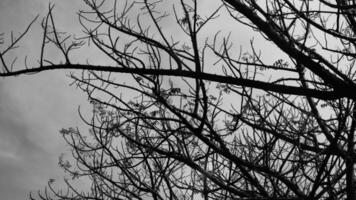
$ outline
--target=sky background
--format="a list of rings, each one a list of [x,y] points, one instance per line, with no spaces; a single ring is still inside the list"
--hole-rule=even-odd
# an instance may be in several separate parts
[[[58,166],[58,159],[62,152],[69,154],[68,149],[59,133],[59,129],[70,127],[83,127],[77,112],[78,106],[89,109],[86,95],[78,89],[69,85],[71,81],[67,76],[68,72],[60,71],[45,72],[34,75],[24,75],[16,77],[0,78],[0,200],[27,199],[30,192],[36,193],[40,189],[44,189],[48,180],[53,178],[60,182],[65,174]],[[38,59],[40,47],[41,28],[39,22],[45,14],[50,2],[55,3],[54,14],[57,28],[67,30],[73,33],[80,33],[80,27],[75,13],[83,6],[82,0],[0,0],[0,33],[5,33],[5,41],[9,39],[10,31],[13,30],[15,35],[24,30],[27,24],[38,14],[41,16],[21,45],[21,49],[17,49],[12,56],[18,56],[18,65],[24,64],[24,55]],[[232,39],[237,46],[241,45],[248,51],[251,37],[251,31],[241,27],[236,27],[239,31],[239,35],[233,35]],[[226,24],[230,22],[216,23],[216,30],[221,29],[226,30]],[[280,56],[272,53],[269,48],[264,55],[271,58]],[[57,52],[46,51],[47,56],[55,59]],[[93,52],[88,52],[86,56],[101,61]],[[208,7],[213,4],[204,4]]]
[[[47,72],[29,76],[29,75],[7,78],[0,78],[0,195],[0,200],[27,199],[30,192],[36,193],[38,189],[44,189],[49,179],[63,180],[64,172],[58,166],[58,156],[70,148],[65,146],[64,141],[59,133],[60,128],[81,125],[77,111],[78,105],[85,105],[86,97],[82,92],[74,87],[69,86],[70,80],[67,76],[68,72],[58,71],[54,72]],[[5,40],[9,39],[10,30],[14,30],[14,35],[24,30],[25,26],[39,13],[40,19],[47,10],[49,2],[48,0],[0,0],[0,33],[5,33]],[[81,3],[79,0],[62,0],[55,1],[55,5],[59,26],[67,26],[69,30],[75,28],[73,21],[76,12]],[[36,38],[40,32],[39,19],[22,45],[21,51],[16,51],[16,55],[37,55],[29,48],[38,45]],[[23,63],[23,57],[19,56],[18,64]]]

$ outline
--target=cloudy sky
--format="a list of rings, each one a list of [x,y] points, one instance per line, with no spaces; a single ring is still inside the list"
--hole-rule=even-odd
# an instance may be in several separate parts
[[[57,180],[63,179],[64,173],[57,165],[60,154],[68,149],[59,133],[60,128],[82,126],[77,111],[78,106],[84,107],[88,106],[86,96],[79,90],[69,86],[70,80],[62,70],[53,72],[46,72],[34,75],[23,75],[18,77],[0,78],[0,192],[2,200],[19,199],[27,199],[30,192],[34,192],[45,187],[49,179],[53,178]],[[15,36],[24,29],[27,24],[39,13],[42,18],[48,9],[49,2],[55,3],[55,17],[57,21],[57,28],[62,27],[75,33],[80,31],[77,20],[76,12],[84,4],[79,0],[0,0],[0,33],[5,33],[5,39],[9,40],[10,30],[14,31]],[[19,56],[17,63],[21,66],[24,61],[24,54],[38,59],[40,46],[38,39],[41,35],[41,29],[38,20],[29,34],[21,44],[22,48],[15,51],[13,55]],[[239,27],[240,34],[232,36],[237,44],[249,47],[250,32]],[[224,23],[219,23],[217,28],[223,28]],[[48,52],[50,58],[52,52]]]
[[[77,113],[77,109],[79,105],[85,104],[86,97],[78,90],[69,86],[70,81],[65,72],[56,71],[43,73],[36,75],[7,78],[0,78],[0,192],[2,200],[19,199],[28,199],[29,192],[35,192],[39,189],[43,189],[46,186],[48,179],[53,178],[61,180],[64,174],[57,164],[59,155],[67,149],[58,131],[63,127],[76,126],[80,126],[80,121]],[[0,33],[5,33],[5,39],[9,38],[10,30],[13,30],[15,35],[24,29],[25,25],[38,14],[44,14],[48,6],[49,0],[0,0]],[[76,9],[80,5],[80,1],[65,0],[55,1],[56,14],[66,12],[66,15],[58,15],[61,25],[69,27],[75,26],[69,18],[75,15]],[[31,46],[36,46],[36,41],[32,39],[35,34],[39,34],[39,20],[25,43],[21,44],[24,47],[19,51],[15,53],[21,55],[27,54],[31,56],[33,52],[29,50]],[[19,64],[23,62],[23,58],[19,57]]]

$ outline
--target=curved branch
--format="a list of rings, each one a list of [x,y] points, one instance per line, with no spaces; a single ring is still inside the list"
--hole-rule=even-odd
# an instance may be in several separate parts
[[[164,69],[152,69],[126,68],[107,66],[93,65],[71,64],[56,64],[58,65],[53,65],[34,68],[28,69],[24,69],[10,72],[6,73],[0,73],[0,77],[14,76],[24,74],[32,73],[36,73],[44,71],[60,69],[66,69],[89,70],[106,72],[123,73],[127,73],[141,75],[153,75],[176,76],[190,78],[195,78],[199,77],[200,79],[210,81],[229,84],[240,86],[250,87],[266,91],[275,92],[283,94],[293,95],[308,96],[324,100],[333,100],[345,97],[347,98],[356,99],[356,95],[348,90],[338,91],[324,91],[294,86],[290,86],[270,83],[262,81],[246,79],[208,73],[176,70]]]

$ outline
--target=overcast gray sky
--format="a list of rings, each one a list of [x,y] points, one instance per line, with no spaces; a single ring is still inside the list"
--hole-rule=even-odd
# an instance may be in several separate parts
[[[63,71],[56,71],[18,77],[0,78],[0,190],[1,200],[20,199],[27,199],[29,192],[34,192],[45,187],[49,178],[63,179],[64,173],[57,165],[59,155],[68,149],[58,131],[63,127],[82,126],[77,111],[78,106],[87,106],[87,98],[81,91],[69,86],[70,80]],[[77,20],[76,13],[83,4],[81,0],[0,0],[0,33],[6,33],[5,39],[9,39],[9,31],[13,30],[15,35],[24,29],[27,24],[39,13],[42,18],[47,10],[49,2],[55,3],[55,15],[57,28],[63,27],[67,30],[75,33],[80,30]],[[22,44],[22,48],[16,51],[14,55],[26,55],[38,58],[40,46],[37,39],[41,37],[41,30],[39,24],[39,20]],[[249,49],[249,42],[251,32],[239,27],[239,34],[232,36],[235,44],[244,46],[245,51]],[[217,30],[229,24],[217,23]],[[23,63],[24,57],[19,57],[18,64]],[[269,49],[269,57],[279,56],[273,56]],[[50,54],[55,52],[47,52]]]
[[[59,180],[63,179],[64,173],[57,165],[59,155],[67,149],[58,131],[63,127],[76,126],[80,126],[80,122],[77,112],[78,105],[85,104],[86,96],[74,88],[69,86],[70,79],[65,76],[65,72],[55,71],[57,72],[48,72],[35,75],[6,78],[0,78],[0,200],[24,199],[28,199],[29,192],[35,192],[39,189],[43,189],[46,186],[48,179],[53,178]],[[14,31],[14,35],[23,30],[26,24],[38,14],[45,14],[49,1],[47,0],[0,0],[0,33],[5,33],[5,39],[9,38],[10,29]],[[59,20],[70,29],[77,6],[82,2],[69,0],[62,0],[60,1],[55,1],[57,13],[65,12],[65,15],[58,15]],[[39,33],[39,20],[37,24],[33,29],[23,45],[22,52],[30,56],[34,54],[28,49],[37,42],[31,36]],[[19,58],[19,64],[23,62],[23,58]]]

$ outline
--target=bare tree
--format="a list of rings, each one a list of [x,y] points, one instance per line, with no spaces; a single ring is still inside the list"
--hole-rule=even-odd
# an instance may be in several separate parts
[[[177,1],[161,0],[151,1],[147,0],[135,1],[83,0],[89,10],[79,12],[79,18],[86,36],[77,39],[56,29],[52,6],[42,23],[44,33],[38,65],[20,68],[6,58],[26,33],[10,40],[10,45],[2,50],[0,56],[3,68],[0,76],[10,76],[59,69],[77,69],[83,71],[81,75],[70,74],[75,84],[87,93],[93,106],[93,117],[82,116],[90,128],[89,134],[83,133],[75,128],[61,129],[64,138],[72,148],[75,165],[62,159],[60,164],[72,177],[91,181],[90,191],[84,191],[67,181],[69,192],[57,191],[50,180],[49,191],[38,195],[43,199],[52,199],[52,195],[60,199],[256,199],[356,199],[354,169],[356,156],[354,148],[356,87],[354,81],[355,44],[356,22],[354,16],[356,5],[354,1],[344,0],[291,1],[287,0],[224,0],[206,8],[210,1],[181,0]],[[239,30],[232,29],[230,34],[216,28],[216,23],[223,23],[231,27],[248,26],[251,32],[258,32],[280,55],[280,59],[272,60],[263,56],[252,41],[250,51],[243,52],[233,45],[233,34],[239,34]],[[101,65],[87,63],[77,64],[71,53],[76,49],[83,49],[86,42],[108,57],[107,63]],[[46,49],[56,47],[63,57],[62,62],[55,62],[45,56]],[[131,80],[122,81],[123,74],[130,74]]]

